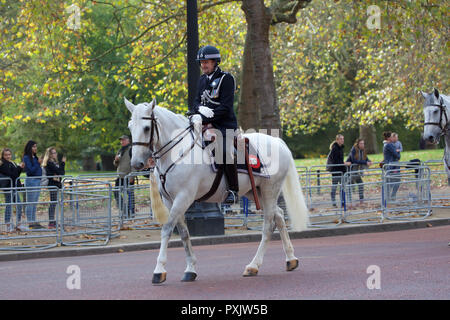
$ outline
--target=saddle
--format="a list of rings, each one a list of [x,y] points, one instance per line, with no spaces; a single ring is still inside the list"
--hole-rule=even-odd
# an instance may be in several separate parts
[[[234,137],[234,151],[233,149],[235,161],[237,157],[237,172],[248,174],[250,179],[251,184],[257,210],[261,209],[254,181],[254,174],[265,178],[269,178],[264,165],[256,149],[250,142],[248,138],[240,136],[238,137]],[[196,201],[205,201],[216,192],[223,175],[223,166],[219,166],[215,163],[214,150],[211,154],[212,159],[211,163],[212,169],[217,174],[210,190],[203,196]],[[211,127],[206,127],[203,131],[203,144],[205,147],[210,143],[214,141],[216,137],[215,133],[212,132]]]
[[[253,144],[249,142],[249,139],[241,136],[235,136],[234,139],[234,149],[233,151],[235,159],[237,159],[237,169],[239,173],[249,174],[249,170],[248,165],[250,165],[253,175],[258,176],[265,178],[269,178],[269,175],[263,161],[259,155],[257,148]],[[203,140],[202,144],[204,148],[211,143],[215,141],[216,135],[212,129],[211,131],[212,126],[208,123],[203,130]],[[211,166],[213,171],[217,173],[219,169],[219,167],[215,161],[214,149],[210,155],[211,159]],[[247,160],[244,151],[249,154]],[[245,151],[244,148],[244,143],[245,145]]]

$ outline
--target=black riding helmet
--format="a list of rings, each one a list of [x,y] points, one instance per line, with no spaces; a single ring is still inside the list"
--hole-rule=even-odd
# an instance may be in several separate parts
[[[199,49],[196,60],[200,63],[200,61],[205,60],[214,60],[218,63],[220,63],[221,59],[220,53],[218,49],[212,46],[208,45]]]

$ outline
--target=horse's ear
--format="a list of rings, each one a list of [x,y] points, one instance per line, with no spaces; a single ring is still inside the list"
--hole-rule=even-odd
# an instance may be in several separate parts
[[[151,101],[152,110],[155,108],[156,104],[156,98],[153,98],[152,103]]]
[[[426,99],[428,95],[428,94],[420,90],[419,91],[419,92],[423,97],[424,98]]]
[[[435,87],[434,89],[434,94],[436,98],[439,98],[439,92]]]
[[[124,101],[126,106],[131,113],[133,113],[135,106],[134,104],[133,104],[124,97]]]

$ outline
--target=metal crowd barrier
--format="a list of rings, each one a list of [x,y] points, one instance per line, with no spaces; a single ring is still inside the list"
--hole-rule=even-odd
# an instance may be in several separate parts
[[[0,192],[3,196],[5,201],[0,203],[0,211],[4,210],[3,219],[0,219],[0,250],[11,250],[22,251],[46,249],[58,246],[60,240],[58,231],[60,203],[60,190],[54,186],[28,186],[26,185],[22,187],[10,188],[1,188]],[[50,217],[50,207],[52,207],[54,216]],[[34,177],[33,179],[40,179],[43,177]]]
[[[107,244],[113,235],[112,227],[111,210],[112,187],[110,183],[90,179],[80,178],[65,178],[62,190],[60,223],[61,245],[85,245],[90,246]]]
[[[423,219],[427,217],[431,214],[430,168],[428,167],[419,165],[415,166],[405,165],[398,168],[393,168],[385,165],[384,167],[389,168],[384,170],[383,199],[383,217],[392,220],[412,220]]]
[[[121,208],[123,208],[122,197],[117,196],[123,192],[122,184],[120,184],[120,180],[118,180],[119,176],[117,173],[98,173],[96,174],[83,174],[78,176],[78,178],[85,179],[102,182],[111,186],[111,190],[114,200],[110,200],[114,203],[111,206],[111,219],[112,229],[115,233],[120,230],[122,226],[122,219],[121,221],[122,212]],[[119,203],[117,205],[117,201],[114,199],[119,199]]]
[[[148,177],[142,172],[130,173],[122,181],[117,174],[81,175],[75,178],[64,176],[62,189],[45,186],[10,188],[0,188],[0,250],[36,250],[49,248],[61,245],[104,245],[113,237],[118,236],[121,229],[159,229],[160,225],[153,219],[150,202]],[[433,160],[422,163],[401,162],[385,165],[382,169],[375,163],[369,168],[362,168],[355,166],[347,167],[348,172],[340,173],[327,172],[327,168],[338,165],[325,165],[297,168],[300,182],[310,214],[310,227],[331,228],[344,223],[380,223],[386,220],[412,220],[423,219],[429,216],[433,207],[450,207],[450,189],[442,161]],[[242,196],[239,203],[233,206],[224,205],[220,207],[224,215],[226,228],[242,228],[250,230],[258,230],[262,229],[263,215],[256,211],[254,202]],[[55,207],[56,228],[48,228],[49,221],[48,210],[51,205]],[[27,225],[31,222],[39,223],[46,228],[17,231],[16,226]],[[289,228],[289,223],[283,200],[281,196],[278,204],[285,212],[285,218]],[[0,182],[5,181],[12,182],[9,178],[0,177]],[[391,165],[397,165],[399,169],[392,169]],[[25,211],[29,209],[29,220]],[[35,219],[31,213],[35,211]]]
[[[431,193],[432,207],[445,208],[450,206],[450,186],[444,164],[442,160],[428,160],[422,164],[430,168],[430,189]]]
[[[383,172],[381,168],[374,168],[376,169],[352,170],[344,174],[344,188],[345,198],[344,215],[343,220],[347,223],[366,223],[381,222],[383,218],[382,194],[383,190]]]
[[[310,227],[334,227],[340,225],[343,221],[343,212],[345,203],[343,186],[344,184],[343,173],[339,171],[329,171],[326,169],[343,165],[318,165],[309,167],[309,169],[306,173],[306,186],[301,186],[305,197],[306,203],[310,213]]]
[[[154,218],[151,207],[150,194],[150,186],[149,179],[145,172],[133,172],[124,177],[124,185],[120,185],[121,189],[120,198],[120,202],[116,199],[117,203],[123,203],[121,211],[121,227],[130,228],[142,230],[151,230],[160,229],[160,225]]]

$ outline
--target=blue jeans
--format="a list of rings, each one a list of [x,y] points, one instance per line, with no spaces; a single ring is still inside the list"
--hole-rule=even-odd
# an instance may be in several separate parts
[[[40,194],[40,185],[41,179],[39,178],[27,177],[25,180],[25,186],[28,188],[33,188],[31,189],[27,189],[26,192],[26,202],[32,203],[26,205],[25,211],[27,218],[27,222],[30,223],[35,223],[36,221],[36,209]]]
[[[19,194],[16,190],[14,190],[14,189],[10,192],[5,193],[5,203],[19,203],[21,202]],[[12,204],[7,204],[5,210],[5,223],[10,223],[12,210]],[[23,205],[20,204],[16,205],[17,223],[19,223],[21,219],[22,211],[22,206]]]

